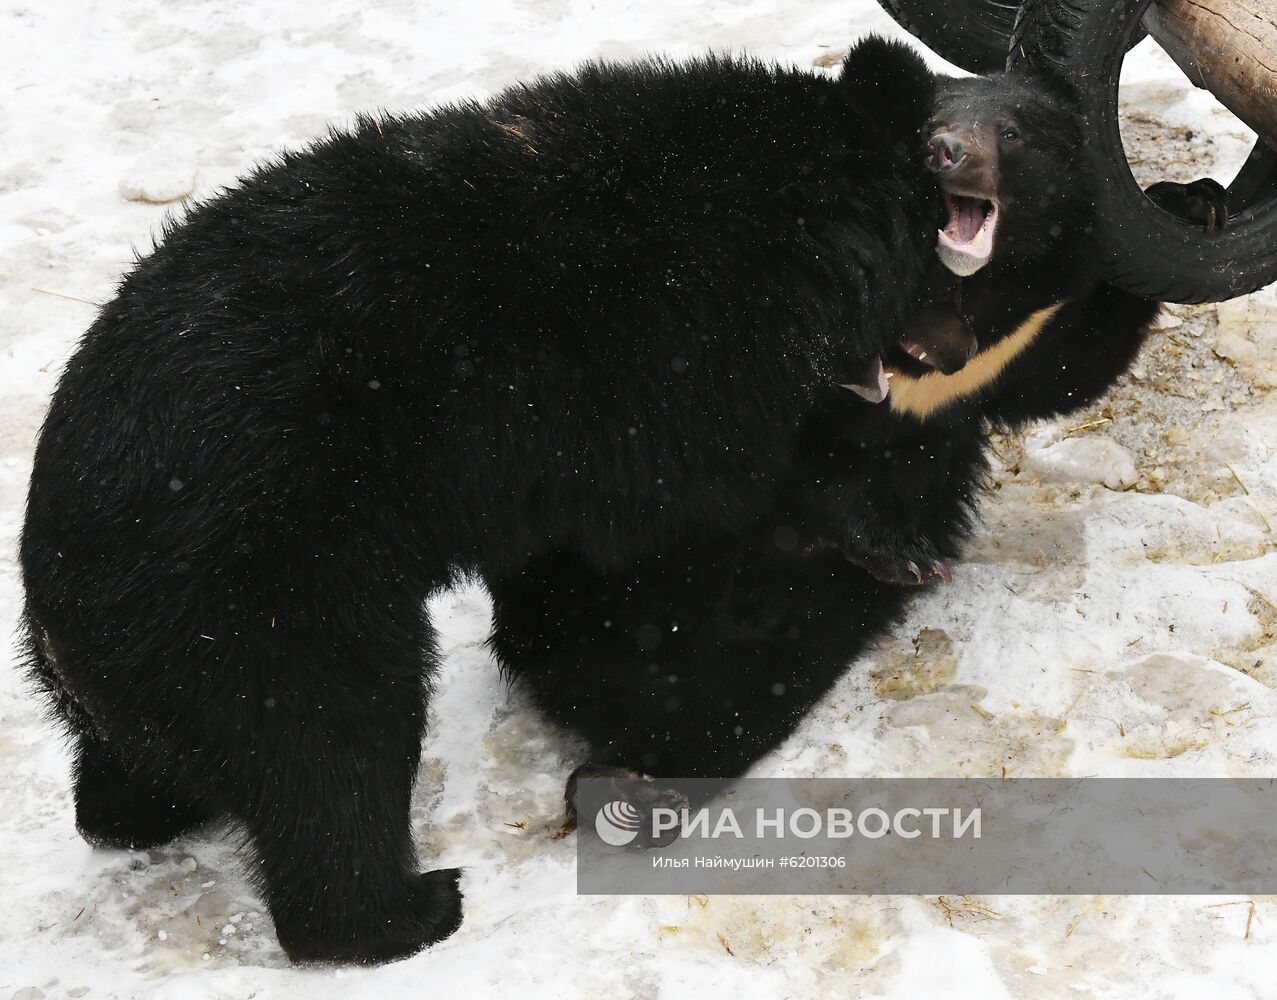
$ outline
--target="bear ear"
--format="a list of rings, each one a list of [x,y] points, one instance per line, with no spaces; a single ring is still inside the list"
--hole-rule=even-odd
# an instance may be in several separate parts
[[[839,86],[846,99],[868,120],[878,124],[889,134],[899,137],[916,135],[930,116],[935,101],[937,78],[914,49],[905,44],[870,34],[853,45],[843,61]]]

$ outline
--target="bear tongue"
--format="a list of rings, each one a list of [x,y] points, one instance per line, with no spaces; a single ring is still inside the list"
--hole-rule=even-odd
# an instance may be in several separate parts
[[[960,242],[967,243],[971,242],[979,231],[984,221],[983,206],[977,200],[970,198],[957,199],[957,235]]]
[[[970,196],[952,195],[947,198],[950,215],[948,222],[943,231],[953,244],[970,244],[975,240],[986,220],[985,206],[987,202]]]

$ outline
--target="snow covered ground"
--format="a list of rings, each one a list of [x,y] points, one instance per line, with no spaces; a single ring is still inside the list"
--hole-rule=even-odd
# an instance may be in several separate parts
[[[502,687],[483,647],[487,599],[474,589],[437,600],[446,664],[414,813],[423,858],[468,868],[466,924],[451,940],[406,962],[371,970],[301,970],[289,967],[236,860],[234,839],[206,833],[154,852],[92,852],[74,833],[65,754],[14,670],[0,667],[0,997],[338,998],[379,996],[754,997],[1263,997],[1277,992],[1277,907],[1273,898],[1055,897],[577,898],[572,840],[553,838],[573,748]],[[983,529],[949,587],[935,588],[756,773],[771,775],[1273,775],[1277,769],[1277,381],[1277,298],[1271,292],[1219,307],[1174,308],[1133,374],[1087,414],[997,443],[1000,466]],[[0,16],[0,622],[7,637],[20,604],[15,552],[33,440],[62,363],[117,277],[183,194],[207,194],[274,150],[298,145],[363,108],[413,108],[492,92],[508,82],[591,58],[738,48],[801,65],[825,65],[863,29],[896,30],[869,0],[506,0],[352,3],[227,0],[5,0]],[[1239,162],[1248,136],[1145,45],[1127,73],[1132,154],[1183,180]]]

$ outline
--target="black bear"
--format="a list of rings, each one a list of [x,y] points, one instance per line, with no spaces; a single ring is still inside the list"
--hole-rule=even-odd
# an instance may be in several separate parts
[[[1159,306],[1104,283],[1089,245],[1093,214],[1087,144],[1066,87],[1025,70],[1004,76],[942,81],[919,150],[943,188],[948,217],[934,247],[953,278],[931,275],[903,329],[907,338],[884,357],[891,380],[887,403],[872,405],[850,394],[827,397],[807,421],[794,471],[773,509],[739,537],[709,538],[602,573],[568,550],[530,560],[520,574],[488,581],[495,602],[493,648],[511,676],[558,722],[586,736],[591,752],[577,775],[632,777],[636,774],[731,779],[783,740],[861,650],[899,615],[919,583],[949,578],[948,564],[969,532],[986,467],[989,430],[1070,412],[1095,400],[1129,367]],[[1189,185],[1160,184],[1147,192],[1164,208],[1203,225],[1221,224],[1228,214],[1222,188],[1209,179]],[[657,784],[646,793],[654,803],[676,793]]]
[[[453,932],[462,914],[456,870],[419,872],[408,818],[435,652],[423,600],[467,571],[525,586],[528,565],[594,578],[676,555],[695,540],[746,538],[813,465],[811,429],[890,420],[886,408],[842,410],[843,385],[882,386],[882,362],[927,282],[944,201],[916,146],[934,94],[934,78],[908,48],[872,40],[853,48],[837,79],[737,58],[590,67],[508,90],[494,100],[405,117],[373,117],[261,169],[233,189],[191,210],[129,274],[86,334],[62,376],[37,447],[22,542],[27,657],[73,738],[77,827],[93,844],[148,847],[220,815],[243,826],[281,944],[293,959],[371,962],[406,955]],[[840,509],[822,526],[814,507],[801,529],[837,543],[850,523]],[[555,704],[562,711],[589,680],[568,664]],[[606,706],[634,731],[649,728],[645,704]],[[896,545],[896,528],[880,519],[870,545]],[[777,713],[787,702],[769,697],[753,709]],[[592,703],[617,682],[600,677]],[[877,504],[872,486],[855,509]]]

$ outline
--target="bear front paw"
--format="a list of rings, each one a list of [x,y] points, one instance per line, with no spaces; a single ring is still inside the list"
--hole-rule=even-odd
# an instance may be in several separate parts
[[[844,549],[844,554],[848,561],[860,567],[877,579],[887,583],[910,586],[921,586],[938,579],[946,584],[952,581],[951,569],[929,543],[921,542],[899,547],[882,546],[855,540]]]
[[[603,780],[609,782],[614,798],[625,801],[637,812],[640,819],[639,835],[634,843],[641,848],[664,847],[678,836],[676,828],[659,837],[653,837],[652,815],[657,808],[670,809],[680,813],[690,808],[689,800],[682,792],[662,785],[649,775],[632,769],[601,764],[587,763],[575,769],[569,777],[565,791],[566,820],[563,830],[568,831],[576,828],[577,822],[576,794],[578,781],[582,779]]]
[[[1162,182],[1152,185],[1144,193],[1161,208],[1186,220],[1202,226],[1209,232],[1226,228],[1229,216],[1226,190],[1213,178],[1204,178],[1185,184]]]

